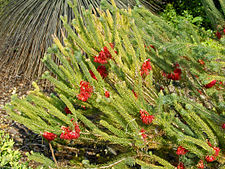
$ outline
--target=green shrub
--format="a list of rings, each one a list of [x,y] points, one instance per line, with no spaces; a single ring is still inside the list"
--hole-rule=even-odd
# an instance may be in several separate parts
[[[22,157],[20,152],[18,150],[14,150],[13,145],[14,145],[14,141],[11,139],[10,138],[9,134],[7,134],[2,130],[0,130],[0,168],[5,168],[22,169],[27,169],[28,167],[28,165],[26,164],[22,164],[20,161],[21,157]]]
[[[73,148],[78,144],[103,144],[107,146],[113,145],[117,156],[102,164],[91,164],[84,158],[82,168],[108,168],[113,167],[128,168],[137,165],[147,168],[173,168],[184,163],[185,167],[195,167],[202,159],[206,167],[219,168],[225,164],[224,155],[224,132],[222,126],[225,121],[224,100],[224,56],[224,45],[208,38],[207,41],[199,35],[197,30],[189,22],[181,21],[179,31],[174,27],[159,17],[154,15],[142,7],[135,7],[134,9],[122,10],[103,1],[102,8],[97,10],[98,18],[94,13],[97,11],[83,10],[83,18],[78,14],[75,2],[68,2],[75,14],[72,27],[67,22],[67,17],[61,17],[66,31],[62,42],[54,35],[54,44],[48,51],[43,60],[50,72],[44,72],[43,78],[49,80],[55,87],[54,92],[49,96],[44,94],[34,82],[35,90],[31,91],[28,96],[19,99],[16,95],[12,96],[12,102],[6,106],[7,111],[13,119],[23,124],[36,133],[42,133],[43,137],[50,141],[54,140],[52,144],[63,145]],[[60,62],[59,66],[51,59],[54,54]],[[184,151],[179,156],[175,153],[180,149]],[[215,158],[212,163],[208,161],[210,157]]]
[[[201,2],[202,1],[196,0],[191,1],[186,1],[174,0],[172,1],[169,0],[165,2],[169,4],[167,4],[164,12],[167,12],[169,8],[170,10],[172,5],[174,12],[176,12],[177,15],[184,16],[188,15],[193,17],[193,18],[197,17],[201,17],[201,26],[203,26],[206,30],[211,29],[212,29],[212,27],[209,19],[206,15],[204,7]]]

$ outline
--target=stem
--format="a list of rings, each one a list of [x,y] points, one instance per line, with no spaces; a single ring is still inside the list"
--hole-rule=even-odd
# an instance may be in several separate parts
[[[50,142],[49,141],[49,145],[52,155],[53,159],[56,165],[57,169],[59,168],[58,165],[58,164],[55,157],[54,152],[54,151]]]

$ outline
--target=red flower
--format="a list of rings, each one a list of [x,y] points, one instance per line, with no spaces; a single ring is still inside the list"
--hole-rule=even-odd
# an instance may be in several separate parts
[[[224,27],[223,32],[225,35],[225,29]]]
[[[66,113],[67,114],[72,114],[68,107],[65,107],[64,110]]]
[[[81,90],[80,94],[78,94],[77,98],[82,101],[85,102],[86,102],[91,95],[89,93],[82,91]]]
[[[97,80],[97,79],[93,72],[91,71],[93,70],[89,70],[89,74],[90,73],[92,78],[96,80]]]
[[[63,131],[60,136],[61,140],[62,139],[70,140],[79,138],[80,134],[80,130],[78,125],[79,124],[75,123],[75,130],[73,131],[69,129],[69,127],[62,126],[61,128]]]
[[[145,61],[141,67],[141,74],[142,78],[143,76],[147,76],[148,75],[150,70],[152,70],[150,59],[146,60],[148,61]]]
[[[94,57],[94,62],[104,64],[106,64],[108,59],[104,51],[100,51],[99,55]]]
[[[56,134],[48,132],[44,132],[43,135],[44,138],[50,142],[50,141],[54,140],[57,136]]]
[[[140,131],[143,139],[146,140],[147,135],[145,133],[146,131],[142,128]]]
[[[78,96],[77,97],[79,100],[84,101],[84,102],[88,100],[88,99],[91,95],[91,94],[93,91],[93,87],[90,86],[89,83],[90,82],[82,81],[80,83],[80,92]]]
[[[98,66],[97,70],[100,74],[103,79],[106,77],[107,77],[108,73],[106,67],[104,66]],[[91,73],[92,79],[93,77],[96,81],[97,79],[95,75],[92,71],[93,70],[89,70],[90,75]]]
[[[220,149],[219,147],[213,147],[213,148],[215,151],[214,156],[217,157],[219,155]]]
[[[176,154],[179,155],[184,155],[189,151],[181,146],[180,145],[177,149]]]
[[[182,72],[180,68],[179,69],[179,65],[177,62],[175,65],[175,69],[174,69],[173,73],[171,73],[167,75],[164,73],[163,76],[165,76],[169,79],[176,80],[180,80]]]
[[[109,98],[110,96],[110,95],[109,91],[105,91],[105,97]]]
[[[144,110],[140,110],[141,118],[144,124],[148,124],[152,123],[153,119],[154,121],[154,116],[153,115],[149,115],[149,113],[148,112]]]
[[[103,79],[107,77],[108,75],[108,74],[107,70],[105,66],[98,66],[97,70],[100,74]]]
[[[103,50],[99,52],[99,55],[94,57],[94,62],[101,63],[102,64],[106,64],[109,58],[110,60],[112,57],[110,53],[111,52],[109,52],[107,47],[103,47]],[[114,46],[111,42],[110,44],[110,45],[113,50]],[[117,54],[117,51],[114,52]]]
[[[198,168],[200,168],[204,169],[204,165],[203,160],[200,160],[197,165]]]
[[[205,63],[203,60],[199,59],[198,62],[202,65],[206,64]]]
[[[78,124],[76,122],[75,124],[75,133],[76,131],[79,135],[80,132],[80,129]]]
[[[181,162],[180,161],[177,167],[177,169],[185,169],[185,167],[183,163]]]
[[[222,126],[223,129],[225,129],[225,123],[223,123]]]
[[[207,162],[214,162],[212,161],[216,160],[215,156],[211,156],[207,155],[205,158]]]
[[[204,86],[206,88],[210,88],[214,86],[216,84],[217,80],[214,80]]]
[[[216,33],[217,38],[220,39],[221,39],[222,36],[220,32],[218,30]]]

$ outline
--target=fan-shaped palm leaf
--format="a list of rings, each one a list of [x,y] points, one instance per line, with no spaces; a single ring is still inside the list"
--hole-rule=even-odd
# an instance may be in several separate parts
[[[71,21],[74,16],[72,15],[72,11],[66,2],[66,0],[9,0],[9,4],[5,9],[4,13],[1,17],[0,21],[1,29],[0,36],[5,42],[1,45],[0,64],[0,68],[6,65],[8,73],[18,74],[23,73],[26,77],[31,78],[39,76],[43,71],[43,65],[41,62],[41,58],[45,52],[47,48],[51,45],[52,41],[51,34],[56,34],[59,38],[62,36],[61,33],[62,24],[60,18],[61,15],[68,15],[68,21]],[[100,0],[77,0],[78,5],[79,7],[83,6],[87,9],[91,4],[94,8],[100,5]],[[135,5],[136,1],[134,0],[116,0],[117,5],[124,8]],[[153,11],[157,9],[157,4],[156,0],[150,2],[144,1],[142,1],[142,5],[143,4]]]

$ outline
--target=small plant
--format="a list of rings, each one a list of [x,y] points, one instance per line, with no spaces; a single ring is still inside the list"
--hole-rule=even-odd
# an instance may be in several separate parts
[[[21,157],[22,157],[20,152],[18,150],[14,150],[13,145],[14,145],[14,141],[11,139],[10,138],[9,134],[7,134],[2,130],[0,130],[0,168],[5,168],[22,169],[29,169],[28,164],[24,163],[24,164],[20,162]]]

